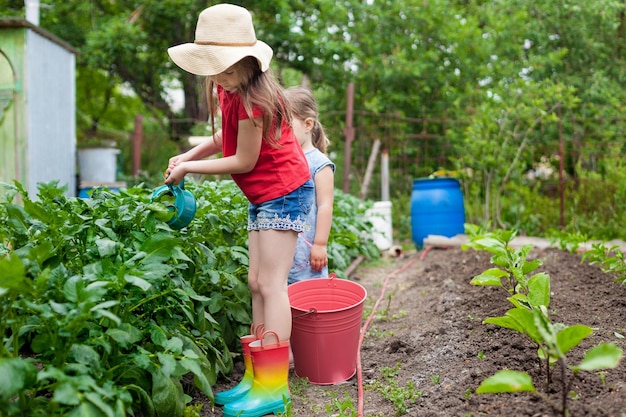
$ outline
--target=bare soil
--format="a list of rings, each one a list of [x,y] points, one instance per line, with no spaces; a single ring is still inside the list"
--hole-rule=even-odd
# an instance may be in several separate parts
[[[350,277],[364,286],[369,293],[364,310],[365,337],[360,350],[361,369],[352,379],[337,385],[313,385],[291,373],[292,417],[356,416],[361,392],[363,417],[394,416],[560,416],[544,399],[529,393],[507,394],[475,394],[475,390],[484,379],[505,368],[530,373],[536,388],[557,404],[562,400],[561,373],[553,371],[549,392],[545,390],[545,374],[540,376],[536,348],[530,341],[513,331],[481,323],[485,318],[503,315],[511,307],[505,290],[491,287],[474,287],[468,283],[476,275],[491,267],[490,254],[452,247],[407,253],[399,258],[385,258],[374,263],[361,264]],[[571,364],[578,364],[586,351],[600,342],[613,342],[626,351],[626,301],[626,285],[614,282],[614,277],[603,272],[597,267],[581,262],[581,256],[552,248],[534,248],[531,257],[543,260],[542,271],[550,275],[552,292],[550,320],[568,325],[583,324],[593,327],[594,333],[569,353]],[[618,368],[599,373],[583,372],[567,391],[569,416],[610,417],[626,417],[626,362],[622,361]],[[214,391],[231,388],[240,380],[244,366],[239,362],[229,380],[220,380]],[[194,401],[205,403],[201,416],[222,416],[221,407],[212,406],[196,393]],[[367,322],[377,302],[372,320]],[[573,377],[569,370],[565,378]]]

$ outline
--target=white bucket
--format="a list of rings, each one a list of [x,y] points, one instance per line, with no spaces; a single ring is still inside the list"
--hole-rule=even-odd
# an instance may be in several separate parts
[[[392,230],[392,205],[391,201],[379,201],[374,203],[373,207],[365,212],[366,219],[372,223],[373,227],[372,239],[378,248],[381,251],[390,249],[393,243]]]
[[[116,181],[117,165],[117,154],[121,153],[118,148],[87,148],[78,150],[78,160],[80,180],[84,182],[99,182],[108,183]]]

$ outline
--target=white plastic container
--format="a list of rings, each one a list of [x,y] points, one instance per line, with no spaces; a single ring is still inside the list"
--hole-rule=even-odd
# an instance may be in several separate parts
[[[87,148],[78,150],[79,177],[82,182],[86,182],[111,183],[116,181],[117,165],[117,156],[120,152],[120,149],[101,147],[103,148]]]
[[[392,205],[391,201],[376,201],[372,208],[366,211],[366,219],[370,221],[373,226],[372,239],[378,248],[381,251],[390,249],[393,243],[392,228]]]

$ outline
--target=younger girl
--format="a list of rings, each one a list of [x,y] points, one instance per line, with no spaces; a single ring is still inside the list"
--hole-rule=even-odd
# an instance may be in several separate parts
[[[178,183],[187,173],[210,174],[230,174],[250,202],[247,228],[249,233],[249,266],[248,281],[251,292],[253,329],[250,336],[242,338],[247,366],[253,367],[246,375],[253,375],[253,381],[244,380],[232,390],[216,397],[216,403],[225,404],[224,416],[256,417],[284,410],[285,399],[289,400],[288,379],[289,341],[291,330],[291,312],[287,289],[287,277],[292,264],[298,235],[302,230],[313,199],[313,186],[306,159],[291,128],[289,112],[286,108],[282,89],[272,75],[269,66],[273,53],[268,45],[256,39],[251,14],[244,8],[229,4],[219,4],[206,9],[199,15],[194,42],[168,48],[169,57],[180,67],[193,74],[206,76],[206,92],[213,125],[215,89],[222,114],[222,127],[207,142],[169,160],[165,184]],[[202,159],[221,151],[223,158],[206,160]]]
[[[328,277],[328,262],[327,245],[332,223],[334,195],[334,178],[335,164],[326,156],[327,148],[330,143],[318,118],[318,111],[315,99],[311,91],[303,87],[297,86],[286,89],[286,96],[292,109],[292,127],[309,163],[309,169],[315,185],[315,199],[305,223],[305,231],[299,234],[294,263],[289,274],[289,284],[310,278]]]

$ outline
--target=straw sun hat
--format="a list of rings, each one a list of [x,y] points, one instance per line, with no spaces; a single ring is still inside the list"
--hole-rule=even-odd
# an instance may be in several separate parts
[[[250,12],[246,9],[239,6],[228,4],[218,4],[205,9],[200,13],[196,28],[194,43],[186,43],[169,48],[167,52],[176,65],[193,74],[205,76],[211,76],[221,73],[245,57],[251,56],[256,58],[263,73],[268,69],[273,53],[272,48],[262,41],[257,40]]]

